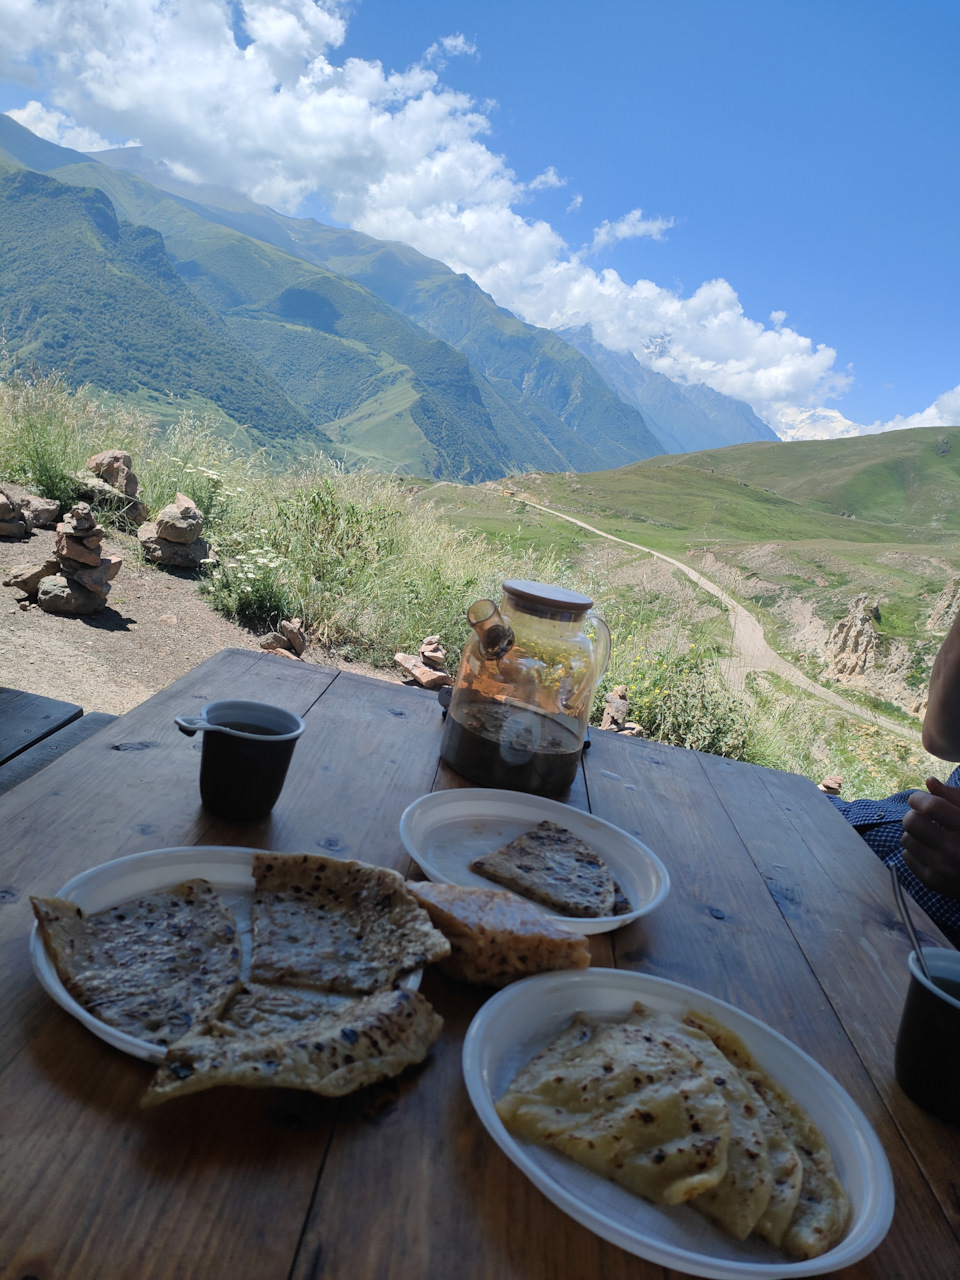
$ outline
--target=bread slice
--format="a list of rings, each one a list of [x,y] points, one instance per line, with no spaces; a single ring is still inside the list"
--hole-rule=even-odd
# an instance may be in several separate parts
[[[451,943],[451,955],[440,962],[440,967],[453,978],[472,983],[502,987],[522,977],[549,970],[587,968],[590,962],[590,952],[586,938],[558,925],[536,906],[502,890],[424,882],[409,882],[408,888],[427,911],[433,923]]]
[[[251,981],[289,984],[348,994],[364,994],[393,984],[400,977],[449,954],[449,943],[432,925],[427,914],[410,893],[402,876],[391,870],[359,862],[318,855],[264,853],[253,855],[254,894]]]
[[[469,864],[471,870],[542,905],[561,915],[578,918],[614,915],[617,900],[617,887],[607,866],[593,850],[570,831],[552,822],[542,821],[537,827],[491,853],[477,858]]]
[[[170,1048],[140,1104],[149,1107],[176,1097],[224,1085],[297,1088],[337,1098],[374,1082],[395,1076],[412,1063],[420,1063],[442,1030],[442,1020],[419,992],[402,989],[338,1001],[327,994],[300,988],[252,985],[237,996],[222,1017],[194,1035],[186,1036]]]

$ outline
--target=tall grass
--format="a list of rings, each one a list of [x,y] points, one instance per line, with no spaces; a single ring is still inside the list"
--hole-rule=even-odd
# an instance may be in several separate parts
[[[568,580],[569,570],[550,555],[517,550],[508,543],[491,544],[481,537],[456,530],[408,494],[397,481],[379,474],[319,466],[288,481],[276,479],[272,488],[260,487],[259,497],[221,541],[221,562],[205,584],[215,607],[253,627],[274,627],[281,618],[298,615],[321,643],[347,657],[388,665],[397,651],[414,652],[427,634],[441,634],[447,648],[457,652],[467,638],[466,608],[477,596],[499,595],[502,579],[512,576]]]

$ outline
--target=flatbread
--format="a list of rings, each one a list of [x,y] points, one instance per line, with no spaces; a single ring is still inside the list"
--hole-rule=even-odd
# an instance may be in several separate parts
[[[608,867],[592,849],[570,831],[549,821],[542,821],[537,827],[489,854],[481,855],[469,864],[471,870],[562,915],[579,918],[608,916],[614,914],[617,903],[617,887]]]
[[[252,985],[237,995],[220,1020],[172,1045],[140,1103],[146,1108],[173,1098],[224,1085],[297,1088],[336,1098],[399,1073],[409,1065],[422,1061],[442,1030],[442,1020],[418,992],[406,990],[381,991],[367,997],[343,999],[323,992],[299,988]]]
[[[560,1152],[658,1205],[678,1205],[718,1185],[726,1174],[731,1125],[728,1105],[719,1089],[698,1065],[696,1057],[670,1038],[657,1033],[640,1007],[622,1023],[599,1023],[582,1013],[549,1045],[535,1056],[519,1073],[495,1107],[510,1132]]]
[[[802,1181],[795,1207],[778,1243],[787,1256],[799,1259],[820,1257],[843,1237],[850,1214],[850,1202],[837,1176],[828,1146],[820,1130],[787,1090],[763,1071],[741,1039],[720,1023],[706,1015],[697,1013],[689,1016],[687,1021],[705,1031],[729,1060],[734,1062],[772,1113],[799,1159],[802,1169]],[[777,1220],[770,1232],[758,1226],[758,1233],[771,1240],[780,1224]]]
[[[235,919],[206,880],[195,879],[88,916],[74,903],[60,898],[31,898],[43,941],[66,990],[77,1002],[102,1021],[130,1035],[163,1047],[221,1012],[239,986],[241,958]]]
[[[716,1187],[706,1191],[691,1202],[693,1207],[716,1223],[728,1234],[741,1241],[749,1236],[767,1209],[773,1189],[774,1182],[761,1112],[766,1109],[736,1067],[724,1056],[705,1032],[680,1024],[673,1016],[650,1014],[646,1022],[661,1035],[682,1046],[694,1055],[700,1068],[712,1079],[727,1103],[730,1113],[731,1132],[726,1175]]]
[[[452,955],[440,962],[440,967],[451,976],[462,981],[499,987],[534,973],[567,968],[581,969],[590,966],[590,950],[586,938],[560,926],[536,906],[503,890],[409,881],[409,889],[427,911],[432,921],[450,942]]]
[[[253,855],[253,874],[256,884],[252,912],[253,932],[251,982],[304,985],[346,994],[363,994],[389,986],[402,976],[450,954],[450,944],[430,922],[429,916],[409,891],[402,876],[390,870],[358,862],[317,855],[264,853]]]

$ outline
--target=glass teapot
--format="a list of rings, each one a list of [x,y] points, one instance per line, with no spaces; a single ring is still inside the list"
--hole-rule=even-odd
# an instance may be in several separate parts
[[[458,773],[477,784],[545,794],[563,792],[575,779],[596,690],[610,657],[610,630],[586,596],[555,586],[521,580],[505,580],[500,608],[491,600],[476,601],[467,612],[474,631],[463,652],[452,693],[441,745],[441,758]],[[583,628],[588,619],[594,625],[595,640]]]

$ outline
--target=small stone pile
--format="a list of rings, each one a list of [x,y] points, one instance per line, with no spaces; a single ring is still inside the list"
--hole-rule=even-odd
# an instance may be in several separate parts
[[[426,638],[422,643],[416,656],[402,653],[395,654],[395,661],[412,681],[425,688],[433,690],[454,684],[453,677],[443,669],[446,653],[438,634]]]
[[[50,500],[35,496],[27,496],[19,499],[6,489],[0,489],[0,538],[24,539],[34,528],[54,524],[60,512],[60,504],[54,500]]]
[[[178,492],[174,501],[159,512],[155,521],[147,521],[139,527],[137,536],[147,559],[156,564],[170,567],[197,569],[204,560],[211,559],[210,545],[200,536],[204,525],[204,516],[189,497]]]
[[[280,622],[278,631],[268,633],[259,640],[261,649],[289,658],[298,659],[302,656],[306,648],[306,638],[300,617],[288,621],[286,620]]]
[[[105,607],[111,584],[122,566],[122,558],[101,555],[104,531],[87,502],[78,502],[56,527],[56,562],[59,572],[40,578],[37,587],[37,604],[48,613],[75,615],[92,614]]]
[[[93,477],[80,472],[78,476],[85,486],[82,496],[121,512],[125,519],[135,526],[139,526],[147,519],[148,511],[140,496],[140,485],[134,472],[130,455],[122,450],[110,449],[88,458],[86,465],[88,472],[93,472]]]
[[[629,704],[627,696],[627,686],[618,684],[612,691],[605,695],[604,702],[605,704],[600,728],[631,736],[646,737],[644,730],[635,722],[628,721]]]

